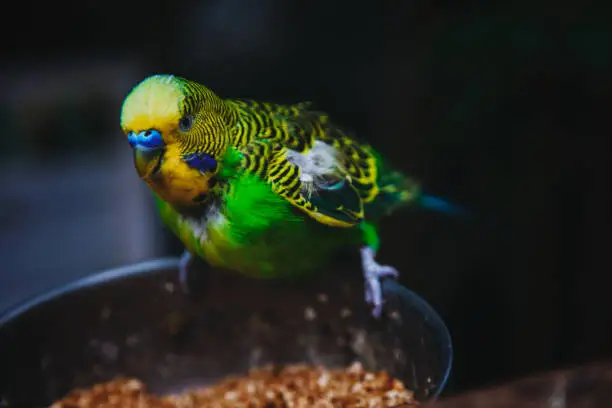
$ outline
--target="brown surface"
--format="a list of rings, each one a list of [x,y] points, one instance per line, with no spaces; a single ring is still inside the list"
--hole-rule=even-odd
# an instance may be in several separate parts
[[[440,400],[436,403],[428,406],[432,408],[541,408],[601,408],[612,407],[612,361],[575,368],[545,373],[488,389],[471,392],[458,396]]]
[[[416,407],[412,392],[405,389],[402,383],[383,372],[374,373],[365,371],[360,363],[355,363],[346,369],[331,370],[320,367],[305,365],[290,365],[278,369],[271,366],[251,371],[246,377],[231,377],[209,387],[189,390],[177,395],[158,397],[148,394],[144,384],[136,379],[122,378],[96,385],[88,389],[75,390],[50,408],[112,408],[116,407],[153,408],[193,408],[210,407],[227,408],[240,407],[265,408],[282,407],[317,407],[322,408],[345,407]]]
[[[145,385],[141,382],[135,379],[125,378],[117,378],[117,379],[104,383],[97,384],[88,389],[81,389],[75,390],[61,400],[54,403],[50,408],[121,408],[175,408],[174,404],[152,395],[147,394]]]

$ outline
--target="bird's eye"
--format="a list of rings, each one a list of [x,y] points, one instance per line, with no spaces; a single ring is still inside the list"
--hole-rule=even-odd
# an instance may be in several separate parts
[[[192,115],[184,115],[179,121],[179,129],[184,132],[189,130],[192,128],[194,120]]]

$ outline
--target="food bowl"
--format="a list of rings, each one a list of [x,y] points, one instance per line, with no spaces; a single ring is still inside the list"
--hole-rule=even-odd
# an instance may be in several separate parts
[[[159,259],[98,273],[39,296],[5,313],[0,319],[0,406],[31,407],[48,406],[74,388],[85,387],[121,376],[135,377],[143,381],[151,391],[161,394],[177,392],[187,387],[202,385],[270,363],[279,365],[300,362],[343,368],[358,360],[368,369],[384,370],[402,381],[421,401],[434,399],[443,389],[451,369],[452,351],[450,335],[439,315],[422,299],[393,280],[384,280],[383,287],[387,301],[383,318],[375,320],[363,299],[363,285],[359,273],[336,271],[297,281],[260,280],[221,271],[194,270],[191,274],[202,277],[188,295],[177,286],[177,259]]]

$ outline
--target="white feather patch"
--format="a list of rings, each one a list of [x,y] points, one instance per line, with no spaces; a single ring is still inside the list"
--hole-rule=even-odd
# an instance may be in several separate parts
[[[333,146],[321,141],[315,141],[313,147],[307,153],[302,153],[292,150],[288,150],[286,154],[287,159],[292,163],[298,166],[301,170],[300,180],[304,184],[305,188],[310,194],[318,188],[320,183],[324,182],[326,177],[339,174],[339,164],[337,152]]]
[[[301,168],[301,173],[302,181],[310,181],[320,176],[334,174],[337,170],[338,166],[337,153],[334,147],[321,141],[315,141],[312,149],[305,153],[300,153],[293,150],[288,150],[287,155],[287,160]]]

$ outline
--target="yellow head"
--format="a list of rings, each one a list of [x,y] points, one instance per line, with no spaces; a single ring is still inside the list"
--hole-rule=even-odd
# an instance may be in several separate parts
[[[121,127],[134,151],[134,161],[139,174],[143,179],[150,179],[160,168],[165,158],[179,159],[184,156],[195,153],[206,153],[210,158],[208,168],[199,169],[201,173],[210,177],[218,171],[217,163],[230,145],[230,130],[233,118],[230,107],[209,89],[197,83],[171,75],[154,75],[145,79],[134,87],[124,100],[121,113]]]

